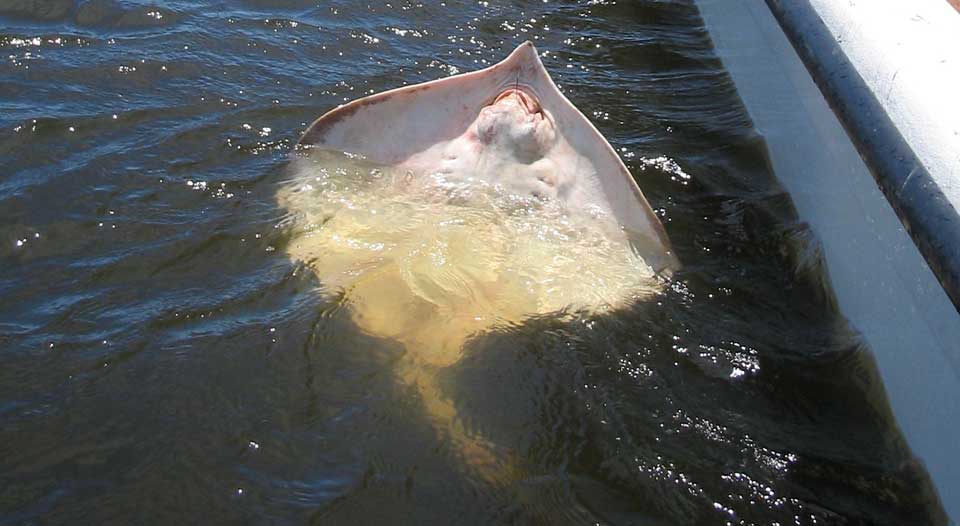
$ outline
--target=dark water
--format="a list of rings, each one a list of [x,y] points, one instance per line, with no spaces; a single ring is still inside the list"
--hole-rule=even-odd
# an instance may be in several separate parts
[[[690,1],[491,2],[311,2],[299,0],[178,1],[159,6],[133,0],[1,0],[0,10],[0,524],[300,523],[335,524],[937,524],[943,522],[926,477],[895,428],[868,353],[837,311],[815,245],[768,166],[765,153]],[[442,372],[441,384],[467,429],[493,444],[518,467],[496,484],[475,477],[427,417],[416,390],[397,381],[390,369],[405,353],[400,345],[361,334],[338,303],[316,295],[317,278],[282,254],[289,237],[275,195],[293,144],[308,123],[332,106],[360,95],[489,65],[526,38],[535,41],[556,81],[620,152],[663,220],[685,268],[659,300],[600,317],[541,318],[475,338],[460,363]]]

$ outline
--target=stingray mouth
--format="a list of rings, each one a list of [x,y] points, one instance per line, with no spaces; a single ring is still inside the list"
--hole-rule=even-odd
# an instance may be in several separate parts
[[[512,98],[517,99],[518,105],[524,109],[528,115],[540,115],[542,118],[542,107],[537,97],[518,88],[509,88],[497,96],[491,105],[496,105],[502,101]]]
[[[490,104],[480,110],[475,123],[475,133],[482,145],[496,145],[501,148],[506,147],[514,157],[523,158],[528,163],[542,157],[556,141],[556,132],[549,112],[543,108],[538,98],[527,89],[516,86],[503,89]]]

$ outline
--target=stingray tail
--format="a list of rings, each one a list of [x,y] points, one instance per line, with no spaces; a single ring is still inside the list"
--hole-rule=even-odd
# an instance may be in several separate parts
[[[454,403],[444,394],[436,376],[438,369],[422,364],[407,364],[400,373],[400,377],[406,384],[416,388],[426,412],[437,432],[446,438],[450,445],[451,450],[469,473],[483,483],[494,488],[504,488],[523,478],[519,457],[515,452],[497,445],[466,428],[459,417]]]

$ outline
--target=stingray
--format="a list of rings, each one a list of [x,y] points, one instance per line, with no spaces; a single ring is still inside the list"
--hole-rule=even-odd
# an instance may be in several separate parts
[[[577,311],[601,312],[655,295],[668,275],[679,266],[663,227],[620,157],[587,118],[561,93],[544,67],[533,44],[525,42],[502,61],[488,68],[367,96],[333,109],[312,123],[300,140],[290,183],[281,189],[279,199],[297,226],[286,252],[315,271],[326,292],[343,304],[358,327],[375,336],[403,343],[407,358],[397,372],[404,383],[416,386],[430,418],[463,455],[486,479],[501,479],[507,455],[462,426],[454,405],[438,386],[436,372],[457,362],[470,337],[521,322],[530,316]]]

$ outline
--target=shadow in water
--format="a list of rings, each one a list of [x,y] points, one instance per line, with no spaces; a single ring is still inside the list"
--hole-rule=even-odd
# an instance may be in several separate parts
[[[442,522],[456,516],[463,523],[574,524],[592,522],[623,524],[715,524],[731,518],[749,523],[794,516],[800,524],[942,524],[946,521],[931,483],[897,429],[869,351],[838,311],[817,241],[796,216],[788,196],[772,182],[765,188],[729,193],[695,182],[687,191],[700,197],[676,223],[699,217],[712,218],[708,227],[673,240],[685,266],[658,296],[609,313],[565,312],[539,316],[478,334],[466,343],[462,358],[449,366],[405,377],[410,358],[401,346],[387,373],[390,395],[378,400],[364,424],[371,427],[355,445],[368,457],[363,477],[314,516],[316,523],[375,522],[379,521]],[[765,146],[755,137],[747,136],[743,151],[762,159]],[[645,169],[669,178],[669,170],[651,165]],[[381,340],[360,351],[391,344]]]

